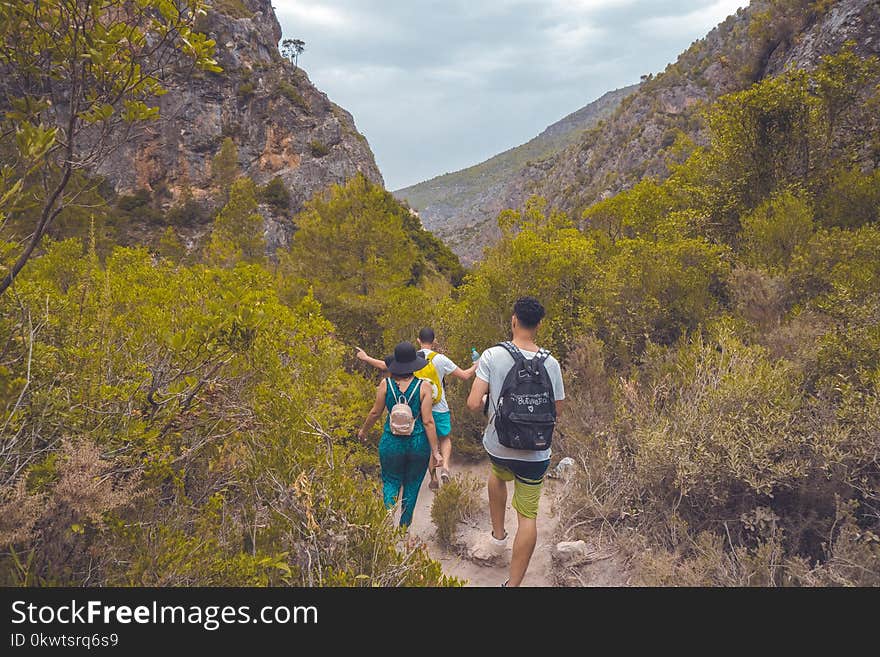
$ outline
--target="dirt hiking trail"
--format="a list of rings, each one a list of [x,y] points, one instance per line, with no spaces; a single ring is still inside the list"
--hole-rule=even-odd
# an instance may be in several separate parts
[[[537,521],[538,541],[522,586],[530,587],[574,586],[579,587],[618,587],[630,585],[630,575],[624,559],[610,546],[604,544],[598,536],[577,542],[582,545],[568,544],[577,549],[565,553],[559,549],[570,539],[559,525],[558,511],[567,489],[567,480],[548,476],[545,480]],[[510,507],[514,487],[509,483],[505,527],[510,537],[507,550],[502,556],[490,561],[475,559],[471,553],[472,548],[485,542],[491,527],[485,482],[490,467],[488,460],[477,463],[458,463],[453,455],[452,474],[472,477],[480,483],[478,511],[470,521],[459,523],[453,547],[444,546],[437,540],[436,529],[430,515],[435,493],[429,489],[427,475],[423,481],[409,534],[425,544],[430,555],[441,564],[445,574],[463,580],[467,587],[497,587],[507,580],[512,545],[517,526],[516,512]]]
[[[507,580],[510,555],[517,524],[516,513],[510,505],[513,493],[513,485],[509,484],[507,509],[505,525],[509,535],[507,553],[493,562],[479,562],[469,557],[469,550],[483,540],[489,534],[491,526],[488,507],[488,495],[485,484],[490,465],[488,461],[472,464],[457,463],[453,457],[451,472],[455,475],[469,474],[482,483],[480,491],[480,509],[472,520],[465,523],[459,523],[455,547],[445,548],[436,540],[436,529],[431,519],[431,508],[435,494],[428,487],[429,477],[425,477],[418,499],[410,532],[425,544],[432,557],[441,563],[444,573],[466,581],[466,586],[485,587],[497,587]],[[537,522],[538,530],[538,541],[522,586],[533,587],[555,586],[552,558],[557,532],[557,490],[562,488],[555,479],[546,478],[540,502]]]

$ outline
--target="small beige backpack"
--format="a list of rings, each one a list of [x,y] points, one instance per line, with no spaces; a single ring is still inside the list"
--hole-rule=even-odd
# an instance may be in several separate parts
[[[397,392],[397,403],[392,406],[389,413],[389,422],[391,433],[396,436],[404,437],[412,435],[415,428],[416,419],[413,415],[412,409],[410,405],[411,400],[414,394],[421,389],[421,383],[415,387],[408,399],[401,394],[399,389],[390,377],[386,382],[392,392]],[[393,384],[394,388],[390,388]]]

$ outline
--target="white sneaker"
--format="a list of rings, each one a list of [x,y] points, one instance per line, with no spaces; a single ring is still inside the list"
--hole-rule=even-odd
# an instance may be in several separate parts
[[[493,561],[504,554],[507,547],[508,534],[505,532],[504,539],[498,539],[490,532],[489,536],[485,537],[470,550],[470,556],[475,559],[483,561]]]

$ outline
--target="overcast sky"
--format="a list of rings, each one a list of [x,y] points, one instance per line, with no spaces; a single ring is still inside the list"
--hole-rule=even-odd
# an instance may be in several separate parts
[[[532,138],[550,124],[601,96],[606,91],[637,82],[642,74],[659,72],[693,41],[701,37],[748,0],[273,0],[285,37],[304,39],[308,45],[299,62],[316,85],[353,114],[359,129],[368,138],[389,189],[397,189],[448,172],[464,168]]]

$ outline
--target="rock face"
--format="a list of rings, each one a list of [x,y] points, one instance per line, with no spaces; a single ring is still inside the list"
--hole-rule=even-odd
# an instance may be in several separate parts
[[[638,87],[632,86],[607,93],[599,99],[548,127],[545,131],[525,144],[509,150],[482,163],[461,171],[444,175],[396,192],[397,197],[408,202],[419,214],[426,227],[440,236],[465,263],[472,263],[481,256],[483,247],[496,241],[500,235],[496,222],[497,215],[504,209],[521,205],[529,197],[528,189],[519,184],[525,171],[541,170],[542,161],[577,141],[584,131],[594,127],[604,118],[610,116],[624,98]]]
[[[544,162],[541,169],[524,170],[515,186],[546,197],[552,206],[577,215],[589,204],[628,188],[648,175],[663,179],[668,175],[667,161],[673,156],[678,136],[683,135],[699,144],[706,142],[700,111],[721,95],[746,88],[757,80],[777,75],[789,67],[809,69],[817,64],[822,56],[839,52],[849,40],[855,43],[855,51],[863,56],[880,53],[880,4],[875,0],[839,0],[814,13],[803,10],[772,19],[775,4],[764,0],[754,0],[748,8],[740,10],[687,50],[659,76],[650,79],[635,93],[625,100],[600,131],[587,134],[582,140]]]
[[[277,50],[282,31],[269,0],[213,0],[213,10],[200,20],[199,29],[217,41],[217,60],[224,70],[222,74],[178,71],[166,86],[170,92],[160,98],[160,120],[116,152],[99,170],[120,194],[149,189],[157,203],[167,206],[179,199],[185,188],[194,199],[212,207],[223,196],[211,187],[211,162],[227,136],[236,143],[241,171],[262,185],[278,175],[289,190],[292,202],[289,214],[276,215],[267,207],[260,207],[267,220],[267,239],[271,251],[287,242],[293,228],[290,218],[311,197],[334,183],[342,183],[361,172],[374,183],[384,184],[366,139],[357,131],[352,116],[312,85],[305,72],[282,58]],[[197,233],[199,227],[183,227]]]
[[[786,3],[754,0],[681,54],[677,61],[658,76],[647,76],[639,88],[627,94],[594,120],[595,129],[577,131],[568,145],[519,165],[501,183],[480,172],[506,153],[471,169],[448,175],[395,193],[418,209],[427,227],[444,238],[465,261],[473,261],[499,234],[494,220],[500,210],[519,206],[533,193],[545,197],[553,208],[564,210],[576,218],[588,205],[626,189],[646,177],[665,178],[683,137],[699,145],[706,141],[701,111],[723,94],[738,91],[765,77],[777,75],[789,67],[812,68],[822,56],[839,52],[849,40],[855,43],[855,51],[863,56],[880,53],[880,2],[876,0],[840,0],[822,4],[801,0]]]

